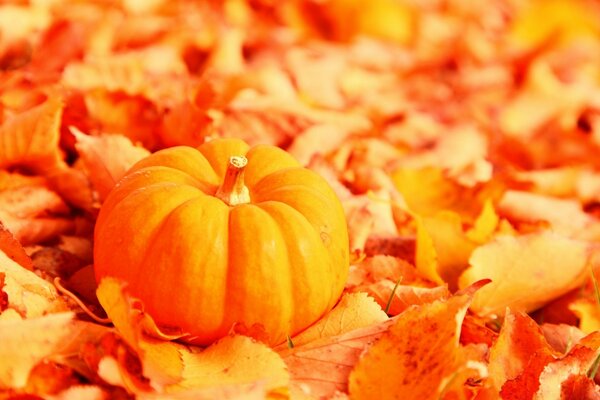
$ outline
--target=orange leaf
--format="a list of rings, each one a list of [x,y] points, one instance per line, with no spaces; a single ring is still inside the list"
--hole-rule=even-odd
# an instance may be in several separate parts
[[[89,175],[91,181],[100,196],[102,202],[120,179],[133,164],[149,155],[149,151],[141,147],[136,146],[126,137],[119,135],[103,135],[95,137],[86,135],[80,132],[74,131],[77,142],[75,146],[81,157]]]
[[[4,252],[10,259],[16,262],[25,268],[29,270],[33,270],[33,266],[31,258],[27,254],[24,249],[22,245],[17,240],[11,232],[5,228],[3,224],[0,221],[0,251]]]
[[[432,302],[436,300],[444,299],[450,297],[450,292],[446,286],[428,287],[422,287],[406,285],[396,285],[395,282],[388,280],[383,280],[361,288],[375,298],[378,304],[384,309],[389,301],[389,308],[386,313],[391,316],[400,314],[412,305],[421,305]]]
[[[70,209],[59,196],[44,185],[26,186],[0,191],[0,217],[6,228],[12,232],[17,240],[24,245],[50,240],[61,234],[71,231],[75,225],[73,219],[65,217]]]
[[[466,368],[467,362],[464,351],[459,345],[459,338],[461,326],[470,301],[470,296],[464,295],[449,299],[411,308],[400,315],[395,323],[374,345],[370,347],[354,368],[350,376],[349,391],[351,397],[355,399],[390,398],[421,399],[437,398],[444,392],[449,381],[458,371]]]
[[[489,363],[490,379],[498,390],[502,389],[504,393],[525,390],[532,397],[539,384],[538,379],[539,375],[546,364],[554,359],[554,353],[545,339],[539,326],[526,314],[519,312],[514,313],[509,311],[505,317],[504,324],[496,341],[490,350]]]
[[[18,115],[9,120],[0,127],[0,168],[15,167],[20,167],[42,173],[64,165],[59,147],[60,134],[59,130],[63,106],[63,102],[58,98],[52,97],[44,103]]]
[[[547,399],[560,398],[563,386],[571,377],[576,376],[587,375],[594,362],[600,354],[600,332],[596,332],[584,338],[562,359],[550,362],[542,371],[539,378],[539,388],[534,397],[535,400],[542,400]]]

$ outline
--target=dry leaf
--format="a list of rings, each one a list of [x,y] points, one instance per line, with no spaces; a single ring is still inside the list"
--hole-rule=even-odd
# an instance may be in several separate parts
[[[433,302],[433,301],[443,299],[450,297],[450,292],[446,286],[428,287],[422,287],[398,284],[389,280],[383,280],[361,288],[374,297],[378,304],[384,308],[388,306],[387,314],[391,316],[398,315],[413,305],[420,305]]]
[[[589,298],[579,298],[569,305],[569,309],[579,318],[579,327],[584,333],[588,334],[600,330],[600,307],[596,298],[591,299]]]
[[[125,288],[121,282],[111,278],[102,280],[99,285],[97,291],[98,300],[126,343],[134,349],[139,357],[143,368],[142,372],[144,376],[150,379],[151,383],[160,387],[181,381],[184,367],[182,359],[182,353],[183,346],[174,343],[161,341],[146,334],[147,333],[165,339],[181,337],[182,333],[172,336],[166,335],[157,327],[148,315],[144,313],[142,304],[131,298],[124,292]]]
[[[5,228],[0,221],[0,251],[5,253],[4,254],[8,257],[20,265],[24,268],[29,270],[33,270],[33,266],[32,261],[25,251],[23,247],[10,231]]]
[[[555,359],[555,354],[545,339],[539,326],[526,314],[519,312],[515,313],[508,311],[498,338],[490,350],[489,361],[489,372],[491,380],[497,391],[502,390],[503,397],[520,392],[533,397],[539,385],[538,377],[547,363]]]
[[[248,337],[240,336],[231,336],[222,339],[200,352],[182,351],[182,359],[184,367],[182,374],[182,381],[167,388],[168,392],[176,392],[184,389],[195,388],[203,388],[238,385],[242,387],[260,382],[268,392],[273,391],[287,387],[290,377],[284,362],[280,356],[267,346]]]
[[[492,283],[481,289],[475,296],[471,309],[481,315],[503,314],[507,306],[516,310],[531,311],[568,292],[583,283],[589,261],[589,247],[587,243],[566,238],[551,232],[543,232],[520,236],[497,236],[493,241],[474,250],[469,262],[470,266],[461,276],[459,282],[460,288],[482,279],[491,279]]]
[[[5,274],[3,291],[8,295],[8,307],[15,310],[24,317],[28,318],[39,317],[50,312],[63,311],[67,309],[67,305],[57,292],[54,286],[41,278],[33,272],[24,268],[9,258],[5,253],[0,251],[0,273]]]
[[[418,271],[431,280],[439,284],[447,283],[451,290],[456,289],[460,274],[467,268],[469,259],[476,246],[463,231],[460,217],[455,213],[446,211],[430,217],[417,217],[417,233],[415,263]]]
[[[62,100],[52,96],[48,101],[5,122],[0,128],[0,168],[19,167],[42,173],[64,166],[59,146],[60,135],[59,130],[63,106]]]
[[[543,221],[548,222],[554,231],[565,236],[575,238],[586,240],[593,240],[600,237],[600,229],[596,227],[600,222],[584,212],[579,201],[561,199],[520,191],[514,191],[510,190],[505,193],[498,205],[498,211],[511,220],[515,220],[520,222],[535,223],[539,221]]]
[[[361,358],[354,368],[350,376],[349,391],[351,397],[356,399],[389,398],[424,399],[436,398],[444,392],[449,382],[458,371],[466,367],[467,361],[459,345],[460,328],[470,301],[469,296],[463,295],[447,300],[410,308],[399,316],[396,322]]]
[[[340,335],[361,328],[380,323],[388,319],[387,315],[375,301],[365,293],[345,293],[335,308],[314,324],[296,336],[292,337],[293,346],[301,346],[316,340]]]
[[[544,45],[550,42],[556,45],[564,45],[578,38],[589,36],[596,37],[600,32],[600,25],[594,17],[595,14],[585,1],[572,2],[567,0],[533,0],[512,24],[510,34],[510,38],[516,46],[528,48]],[[543,24],[539,19],[540,14],[545,16]]]
[[[560,398],[564,383],[572,376],[586,375],[600,354],[600,333],[597,332],[584,338],[577,344],[573,348],[568,355],[559,360],[548,363],[540,375],[539,380],[539,388],[533,398],[537,400]]]
[[[58,359],[77,354],[81,345],[87,341],[98,336],[107,329],[87,322],[73,320],[73,313],[58,313],[26,320],[0,321],[0,340],[3,344],[0,348],[0,388],[20,388],[25,386],[31,369],[39,362],[46,358]]]
[[[318,340],[305,345],[282,351],[281,355],[289,369],[291,377],[290,388],[292,395],[302,398],[329,398],[339,392],[344,394],[348,389],[348,378],[351,371],[365,349],[379,338],[393,323],[395,319],[390,319],[381,323],[346,333],[340,336]]]
[[[138,161],[149,155],[149,151],[141,147],[133,145],[129,139],[120,135],[104,135],[96,137],[89,136],[77,131],[73,131],[77,141],[75,146],[82,159],[94,188],[98,191],[101,201],[103,201],[111,190],[127,171],[131,167]]]
[[[219,386],[245,385],[260,381],[264,383],[265,390],[270,391],[285,387],[289,379],[289,375],[281,358],[270,348],[247,337],[240,336],[226,337],[204,350],[192,350],[185,346],[163,340],[181,337],[182,334],[168,335],[155,325],[150,316],[144,313],[141,304],[127,295],[122,285],[115,279],[108,278],[101,281],[97,292],[98,298],[109,316],[125,340],[137,353],[141,360],[143,375],[150,379],[151,386],[175,394],[183,390],[214,387],[216,391]],[[124,369],[115,364],[111,373],[115,374],[114,381],[134,392],[140,391],[135,384],[135,379],[129,377]]]

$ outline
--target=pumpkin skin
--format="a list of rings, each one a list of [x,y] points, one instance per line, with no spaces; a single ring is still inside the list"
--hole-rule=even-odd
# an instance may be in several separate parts
[[[145,310],[160,326],[179,329],[189,335],[182,340],[201,345],[207,345],[228,334],[234,328],[264,331],[270,344],[278,344],[314,323],[335,305],[341,294],[348,275],[349,258],[348,235],[344,213],[339,200],[323,178],[300,165],[291,155],[277,147],[262,145],[251,148],[239,139],[217,139],[195,148],[182,146],[161,150],[138,162],[114,188],[101,208],[94,232],[94,266],[97,283],[105,277],[114,277],[126,282],[129,293],[143,302]],[[251,200],[246,204],[230,205],[217,196],[224,179],[231,157],[245,155],[247,160],[243,178]]]

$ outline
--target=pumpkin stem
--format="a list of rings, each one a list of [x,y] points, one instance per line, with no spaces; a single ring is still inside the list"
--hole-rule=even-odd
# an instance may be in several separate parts
[[[246,157],[242,156],[233,156],[230,157],[224,180],[222,184],[214,195],[230,206],[249,203],[250,201],[249,189],[244,185],[244,171],[248,161]]]

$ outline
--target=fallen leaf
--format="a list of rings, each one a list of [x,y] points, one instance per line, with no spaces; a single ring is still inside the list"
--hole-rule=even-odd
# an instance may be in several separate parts
[[[68,309],[67,305],[57,292],[54,286],[41,278],[33,272],[24,268],[9,258],[5,253],[0,251],[0,273],[5,274],[3,291],[8,297],[8,307],[16,311],[24,317],[31,318],[36,317],[40,317],[50,312],[64,311]]]
[[[498,204],[498,211],[505,217],[511,220],[522,222],[534,223],[540,221],[548,222],[554,231],[565,236],[575,238],[586,240],[593,240],[600,237],[600,228],[594,228],[594,225],[600,224],[600,222],[587,214],[583,211],[579,202],[574,200],[562,199],[526,192],[509,190],[504,195]]]
[[[470,266],[460,277],[458,286],[463,287],[482,279],[491,279],[492,283],[483,288],[475,295],[471,309],[482,315],[503,314],[507,306],[516,310],[532,311],[577,287],[585,280],[589,258],[589,247],[587,243],[570,239],[548,231],[515,237],[506,235],[498,236],[492,241],[474,250],[469,261]]]
[[[399,168],[392,173],[392,179],[398,190],[402,195],[412,213],[425,217],[435,215],[442,211],[452,211],[458,214],[464,223],[473,223],[480,214],[486,203],[499,198],[503,191],[503,184],[499,181],[493,181],[487,184],[479,184],[472,187],[462,186],[449,176],[443,169],[434,167],[425,167],[421,168]]]
[[[600,306],[597,299],[581,298],[576,300],[569,305],[569,309],[579,318],[579,327],[584,333],[588,334],[600,330]]]
[[[139,400],[210,400],[217,399],[240,400],[263,400],[270,395],[262,382],[256,382],[251,384],[238,384],[224,385],[216,387],[211,387],[200,389],[191,389],[179,392],[175,392],[166,394],[156,393],[143,393],[136,395]]]
[[[382,322],[388,319],[387,315],[375,301],[365,293],[345,293],[335,307],[321,319],[299,334],[291,338],[294,346],[301,346],[316,340],[341,335],[350,331],[365,327]]]
[[[22,113],[3,123],[0,129],[0,168],[19,167],[42,173],[64,166],[63,158],[59,148],[59,142],[60,134],[59,130],[63,106],[62,101],[58,98],[52,97],[44,103]]]
[[[138,161],[148,156],[150,152],[142,147],[136,146],[126,137],[119,135],[104,135],[95,137],[84,134],[80,132],[74,131],[77,142],[75,146],[82,159],[94,188],[98,191],[101,201],[103,201],[111,190],[127,171],[131,167]]]
[[[555,0],[545,1],[535,0],[530,3],[517,18],[513,21],[509,35],[514,44],[521,47],[530,48],[546,44],[549,41],[558,46],[565,45],[572,41],[582,37],[589,36],[596,37],[600,32],[600,25],[594,17],[595,13],[589,8],[586,2],[580,1],[573,2],[562,0]],[[540,23],[539,15],[545,15],[544,23]]]
[[[150,316],[144,313],[142,304],[128,296],[120,282],[111,278],[101,280],[97,293],[99,300],[125,341],[136,351],[141,361],[143,375],[150,379],[150,385],[160,390],[176,393],[184,390],[206,388],[223,386],[251,384],[258,381],[263,381],[265,390],[272,391],[285,387],[290,379],[283,360],[269,347],[250,338],[242,336],[233,336],[224,338],[204,350],[192,349],[167,340],[182,337],[182,333],[167,334],[153,322]],[[140,392],[133,379],[117,363],[113,369],[114,380],[134,392]]]
[[[3,344],[0,349],[0,388],[21,388],[25,386],[31,369],[45,358],[58,359],[75,354],[79,351],[79,347],[88,340],[99,336],[100,332],[107,331],[105,328],[86,322],[73,320],[73,313],[57,313],[49,315],[24,320],[6,321],[0,321],[0,340]]]
[[[555,359],[555,354],[545,339],[539,326],[528,316],[521,312],[513,312],[509,310],[506,315],[502,328],[496,341],[490,350],[489,361],[489,372],[491,381],[498,391],[502,390],[504,396],[508,396],[507,392],[512,393],[523,392],[533,396],[539,385],[538,377],[546,364]]]
[[[576,327],[568,324],[555,324],[545,323],[540,325],[545,338],[549,345],[556,351],[565,354],[585,336],[585,333]]]
[[[26,385],[24,391],[30,394],[34,394],[42,396],[53,395],[79,383],[74,370],[69,367],[50,360],[42,360],[34,366],[29,373]]]
[[[5,226],[21,244],[27,245],[50,240],[61,234],[72,231],[75,225],[73,219],[65,218],[70,209],[59,196],[44,185],[26,186],[0,191],[0,218]]]
[[[393,323],[396,319],[390,319],[381,323],[352,331],[339,336],[317,340],[291,349],[281,351],[281,355],[289,369],[290,375],[290,393],[301,398],[329,398],[338,393],[345,393],[348,389],[348,378],[354,366],[365,349],[379,338]]]
[[[568,355],[561,359],[548,363],[540,375],[539,380],[539,388],[533,398],[537,400],[560,398],[563,387],[570,377],[575,376],[586,375],[600,354],[600,333],[596,332],[584,338],[577,344],[573,348]]]
[[[418,271],[431,280],[439,284],[447,283],[452,291],[457,288],[459,276],[468,266],[469,259],[476,246],[467,236],[463,230],[460,217],[455,212],[445,211],[429,217],[417,217],[417,231],[415,264]]]
[[[24,268],[29,270],[33,270],[33,266],[31,258],[27,254],[24,249],[20,242],[16,239],[12,233],[4,227],[4,226],[0,221],[0,251],[1,251],[12,260],[16,262]]]
[[[248,337],[242,336],[230,336],[222,339],[200,352],[182,351],[182,359],[184,366],[181,382],[171,386],[165,390],[172,392],[192,388],[203,388],[238,385],[242,386],[260,382],[267,392],[276,391],[286,387],[290,378],[284,362],[280,356],[267,346]]]
[[[349,392],[351,397],[356,399],[391,398],[423,399],[436,398],[442,394],[452,377],[457,375],[457,371],[466,367],[467,362],[459,344],[460,329],[470,301],[470,296],[464,295],[451,298],[446,301],[438,301],[420,306],[413,306],[400,315],[396,321],[382,337],[366,351],[354,368],[349,379]]]
[[[102,280],[98,286],[97,293],[98,300],[124,340],[138,354],[143,368],[142,372],[144,376],[150,379],[153,384],[159,387],[176,383],[181,380],[184,367],[182,359],[183,346],[168,342],[158,340],[157,338],[170,339],[181,337],[184,333],[179,333],[172,336],[166,335],[155,325],[150,316],[144,313],[142,304],[130,297],[124,292],[125,288],[121,282],[115,279],[108,278]],[[148,334],[156,336],[151,338]]]
[[[398,284],[389,280],[382,280],[361,288],[374,298],[381,307],[385,309],[387,307],[386,313],[391,316],[398,315],[413,305],[420,305],[433,302],[433,301],[443,299],[450,297],[450,292],[446,286],[428,287],[422,287]]]

